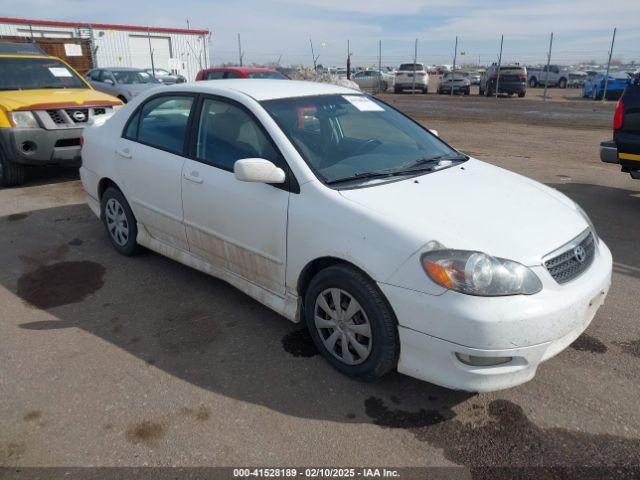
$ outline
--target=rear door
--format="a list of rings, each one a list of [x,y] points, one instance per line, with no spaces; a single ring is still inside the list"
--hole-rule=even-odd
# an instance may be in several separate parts
[[[181,191],[182,171],[185,161],[186,138],[195,96],[187,94],[162,94],[149,98],[130,118],[120,139],[115,147],[116,166],[124,191],[137,219],[155,239],[187,252],[188,248],[184,224]]]

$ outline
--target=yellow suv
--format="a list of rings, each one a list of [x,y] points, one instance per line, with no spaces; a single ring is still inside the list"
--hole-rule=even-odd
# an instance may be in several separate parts
[[[64,165],[77,166],[81,165],[80,148],[82,129],[93,117],[110,114],[123,103],[119,100],[106,94],[95,91],[74,69],[60,59],[47,55],[32,43],[0,43],[0,187],[18,186],[25,181],[25,166]]]

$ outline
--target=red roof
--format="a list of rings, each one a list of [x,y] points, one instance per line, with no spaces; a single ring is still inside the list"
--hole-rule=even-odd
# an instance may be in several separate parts
[[[123,30],[148,32],[171,33],[203,35],[209,34],[209,30],[199,30],[171,28],[158,27],[136,26],[116,24],[109,24],[82,22],[57,21],[25,19],[6,17],[0,17],[0,23],[8,23],[38,26],[69,27],[86,27],[90,26],[95,29],[116,30]]]

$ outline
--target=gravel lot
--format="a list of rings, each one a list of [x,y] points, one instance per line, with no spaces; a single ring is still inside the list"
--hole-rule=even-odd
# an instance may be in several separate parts
[[[134,259],[120,256],[111,248],[103,229],[84,203],[81,186],[74,172],[48,170],[22,189],[0,190],[0,466],[237,466],[241,465],[424,466],[434,465],[519,466],[640,465],[640,326],[637,319],[640,308],[640,183],[598,160],[598,142],[609,138],[613,105],[563,98],[543,103],[531,89],[525,99],[450,98],[436,95],[385,95],[385,99],[439,132],[441,137],[464,152],[549,184],[579,202],[591,216],[601,237],[612,249],[615,265],[611,294],[586,333],[562,354],[543,365],[532,382],[504,392],[476,395],[450,391],[393,373],[373,384],[343,378],[318,356],[304,331],[224,283],[150,252]]]

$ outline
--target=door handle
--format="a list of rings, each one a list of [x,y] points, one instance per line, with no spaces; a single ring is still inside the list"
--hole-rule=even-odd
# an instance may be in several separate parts
[[[183,175],[183,178],[193,183],[200,184],[201,184],[205,181],[203,179],[199,177],[199,173],[194,171],[195,172],[191,172],[191,174],[187,174],[186,171]]]
[[[132,158],[132,154],[130,152],[128,148],[124,148],[126,149],[116,149],[116,154],[117,154],[122,157],[127,159],[131,159]]]

